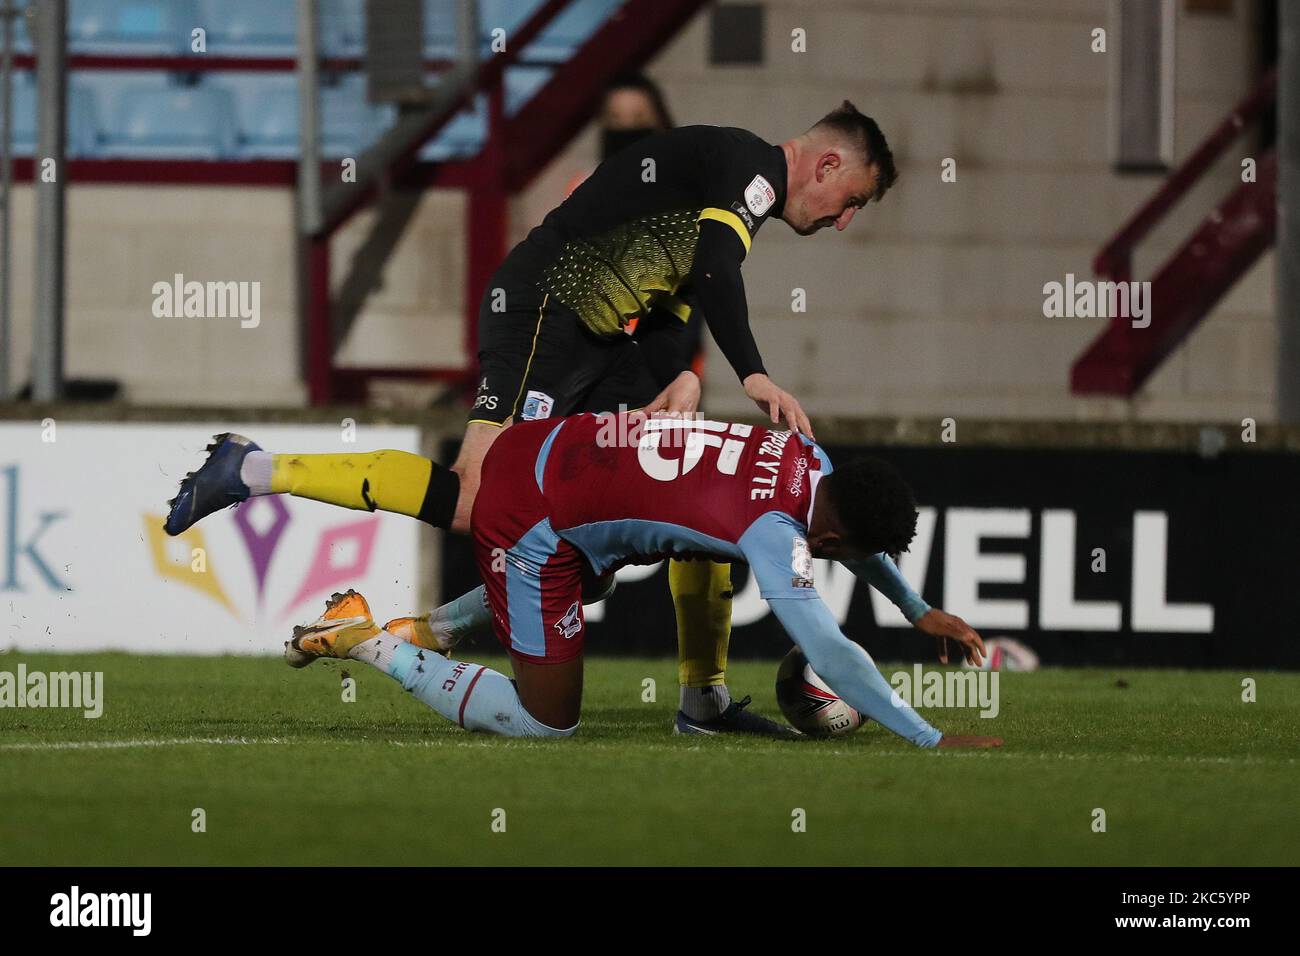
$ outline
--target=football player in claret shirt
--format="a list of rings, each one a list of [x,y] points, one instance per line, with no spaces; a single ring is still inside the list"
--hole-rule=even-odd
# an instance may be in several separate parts
[[[919,747],[996,745],[996,738],[947,738],[896,696],[865,650],[845,636],[814,587],[813,557],[839,560],[888,596],[910,619],[939,614],[968,663],[981,664],[984,647],[979,635],[961,621],[927,606],[902,578],[890,556],[908,548],[918,516],[911,491],[892,466],[866,457],[835,471],[822,448],[800,435],[751,425],[638,415],[586,415],[517,424],[501,434],[485,459],[470,528],[488,599],[478,627],[489,623],[511,657],[514,680],[481,665],[450,659],[451,643],[420,618],[400,618],[378,627],[364,598],[353,590],[333,596],[318,621],[296,629],[284,652],[288,663],[303,667],[319,657],[350,658],[371,664],[398,680],[409,693],[464,728],[512,736],[569,737],[580,724],[585,633],[583,600],[620,566],[683,556],[749,563],[764,599],[820,677],[851,706]],[[202,468],[184,481],[166,522],[169,533],[178,534],[209,513],[255,494],[286,493],[353,508],[413,514],[420,502],[409,500],[404,482],[388,487],[387,478],[421,462],[432,471],[437,464],[400,451],[339,455],[272,455],[241,436],[222,435]]]
[[[742,128],[696,125],[619,138],[598,168],[513,248],[484,287],[478,315],[478,386],[456,462],[410,495],[422,497],[419,518],[437,527],[467,533],[483,457],[503,430],[515,422],[630,409],[692,413],[699,408],[701,384],[690,363],[706,326],[747,397],[772,419],[809,436],[815,434],[799,402],[771,379],[750,326],[742,265],[765,222],[779,219],[803,237],[828,228],[844,230],[868,202],[879,202],[897,177],[892,154],[879,124],[845,101],[802,133],[774,144]],[[733,589],[727,562],[670,560],[668,577],[678,620],[680,703],[674,729],[687,733],[779,733],[781,726],[732,703],[725,677]],[[452,633],[469,625],[483,610],[485,595],[481,586],[427,615],[432,626]],[[656,122],[671,126],[664,110]]]

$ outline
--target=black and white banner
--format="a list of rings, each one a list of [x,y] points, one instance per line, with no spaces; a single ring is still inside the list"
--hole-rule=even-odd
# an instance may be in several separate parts
[[[861,453],[881,455],[899,467],[916,492],[921,507],[916,538],[899,566],[929,603],[965,618],[986,637],[1012,636],[1030,646],[1045,664],[1121,664],[1202,667],[1246,665],[1300,668],[1300,556],[1300,456],[1254,451],[1206,457],[1188,452],[969,448],[954,445],[923,448],[827,448],[833,461],[844,462]],[[588,651],[597,654],[669,655],[675,652],[675,620],[664,567],[629,567],[620,573],[620,587],[603,608],[588,608]],[[933,645],[912,630],[887,600],[838,565],[818,561],[815,585],[851,637],[885,660],[929,660]],[[777,657],[790,642],[759,596],[745,566],[735,565],[732,657]],[[455,594],[477,583],[464,539],[449,541],[443,593]]]

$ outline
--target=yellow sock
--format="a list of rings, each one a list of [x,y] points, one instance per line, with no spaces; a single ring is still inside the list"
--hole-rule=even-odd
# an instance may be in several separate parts
[[[685,688],[724,685],[731,624],[732,592],[730,565],[706,560],[670,560],[669,581],[676,612],[679,652],[679,681]]]
[[[357,510],[379,510],[418,517],[430,483],[433,465],[429,459],[403,451],[387,450],[367,453],[341,454],[274,454],[270,489],[274,493],[285,493]]]

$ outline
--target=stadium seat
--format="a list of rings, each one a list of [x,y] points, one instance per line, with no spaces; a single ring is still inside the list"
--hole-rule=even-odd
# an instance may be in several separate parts
[[[553,73],[553,68],[546,66],[509,67],[505,73],[505,84],[504,107],[507,116],[513,116],[545,85]]]
[[[423,25],[426,58],[454,60],[457,52],[457,38],[456,5],[454,0],[424,0]],[[481,57],[491,55],[490,46],[492,31],[498,27],[507,31],[507,43],[511,32],[526,21],[540,5],[541,0],[480,0],[478,5],[480,52]]]
[[[562,63],[597,30],[621,4],[623,0],[576,0],[558,14],[533,42],[523,52],[523,59],[530,62]]]
[[[15,53],[23,54],[32,52],[31,38],[27,26],[26,17],[21,15],[14,19],[13,46]],[[28,5],[28,0],[17,0],[15,6],[21,14]]]
[[[328,157],[355,156],[374,141],[396,118],[396,108],[388,105],[376,106],[367,102],[365,77],[359,74],[350,74],[337,84],[322,86],[320,94],[320,104],[322,124],[322,155]]]
[[[320,54],[325,57],[360,57],[364,55],[366,43],[364,0],[323,0],[320,11]]]
[[[66,149],[68,156],[77,158],[97,155],[99,131],[94,93],[88,86],[75,81],[69,86]],[[25,71],[15,71],[13,83],[14,109],[12,127],[13,150],[15,155],[30,156],[35,154],[38,137],[35,82],[31,74]],[[0,102],[0,116],[4,111]]]
[[[228,91],[204,86],[158,89],[150,87],[122,92],[116,119],[108,133],[103,153],[108,156],[128,158],[160,158],[221,159],[233,157],[237,146],[237,125],[233,97]]]
[[[208,73],[201,85],[229,91],[235,107],[239,143],[238,152],[239,158],[258,159],[292,159],[298,155],[297,83],[293,73],[251,73]]]
[[[446,161],[474,154],[481,146],[486,136],[486,105],[483,96],[478,95],[473,109],[460,112],[448,122],[438,134],[420,150],[419,157],[427,161]]]
[[[199,24],[193,0],[70,0],[67,31],[69,49],[73,52],[143,54],[149,53],[166,54],[189,52],[191,31]]]
[[[238,132],[238,157],[250,159],[290,159],[298,156],[298,94],[296,81],[291,74],[264,73],[212,74],[203,81],[203,87],[221,90],[229,96],[234,106]],[[376,139],[395,118],[396,110],[389,106],[375,106],[367,102],[364,76],[350,74],[334,84],[323,84],[320,93],[320,115],[322,126],[322,155],[328,157],[355,156]]]
[[[70,88],[83,87],[92,91],[100,139],[114,138],[112,134],[113,125],[118,119],[123,94],[133,94],[144,88],[150,88],[162,91],[173,88],[175,81],[170,73],[163,71],[107,70],[74,70],[69,75]]]
[[[291,56],[296,52],[297,32],[296,4],[284,0],[201,0],[200,21],[207,31],[208,51],[217,55],[242,56]]]

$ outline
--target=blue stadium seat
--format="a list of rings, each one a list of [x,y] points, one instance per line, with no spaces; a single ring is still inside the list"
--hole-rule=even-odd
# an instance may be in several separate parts
[[[248,159],[292,159],[298,155],[298,95],[296,81],[292,75],[270,73],[209,74],[202,86],[224,91],[234,104],[239,136],[238,157]],[[320,93],[320,115],[322,126],[322,155],[331,158],[357,155],[378,137],[395,118],[396,110],[390,106],[376,106],[366,102],[364,77],[359,74],[349,74],[336,83],[322,85]]]
[[[13,48],[16,53],[28,53],[32,52],[31,38],[27,26],[26,17],[21,15],[14,19]],[[18,0],[14,5],[21,14],[28,5],[28,0]]]
[[[247,73],[242,72],[215,72],[206,75],[201,82],[203,86],[228,91],[234,102],[239,143],[238,152],[239,158],[290,159],[297,156],[297,78],[291,73]]]
[[[74,80],[69,87],[66,149],[68,157],[79,158],[97,155],[98,150],[99,130],[94,94],[90,88]],[[15,71],[13,81],[14,109],[12,127],[13,150],[15,155],[30,156],[35,154],[38,136],[35,81],[31,74],[25,71]],[[5,111],[0,103],[0,116]]]
[[[624,0],[576,0],[557,15],[535,40],[522,53],[525,60],[535,62],[562,63],[597,30],[621,4]]]
[[[288,89],[278,88],[268,89],[262,96],[259,107],[249,121],[241,123],[240,158],[287,159],[297,158],[299,149],[298,108],[298,92],[296,87]]]
[[[134,93],[144,88],[167,90],[175,85],[172,75],[164,71],[106,70],[75,70],[69,73],[71,88],[83,87],[92,92],[97,114],[100,134],[109,134],[120,113],[121,100],[124,93]]]
[[[208,50],[212,54],[234,56],[292,56],[296,53],[297,35],[296,3],[291,0],[201,0],[200,17],[207,34]]]
[[[476,96],[473,108],[459,113],[448,122],[436,137],[424,146],[419,153],[420,159],[428,161],[447,161],[474,154],[482,145],[486,135],[486,100],[482,94]]]
[[[456,0],[424,0],[423,25],[426,57],[437,59],[455,59],[457,50]],[[489,56],[492,31],[497,28],[505,29],[508,44],[510,34],[518,27],[528,20],[541,4],[542,0],[479,0],[480,56]]]
[[[356,156],[375,140],[395,120],[396,108],[388,105],[376,106],[367,102],[365,77],[360,74],[350,74],[333,86],[322,86],[320,94],[320,107],[322,123],[322,156],[330,157]]]
[[[176,54],[189,52],[191,31],[199,25],[193,0],[70,0],[67,31],[69,49],[75,52],[110,54]]]
[[[325,57],[362,57],[365,52],[365,23],[364,0],[323,0],[320,11],[320,54]]]
[[[108,131],[103,153],[107,156],[129,158],[177,158],[214,160],[234,157],[237,145],[237,125],[233,98],[229,91],[202,86],[159,89],[148,87],[122,92],[115,122]]]
[[[544,66],[527,66],[525,67],[509,67],[505,73],[505,84],[504,107],[507,116],[513,116],[544,86],[554,72],[552,67]]]

